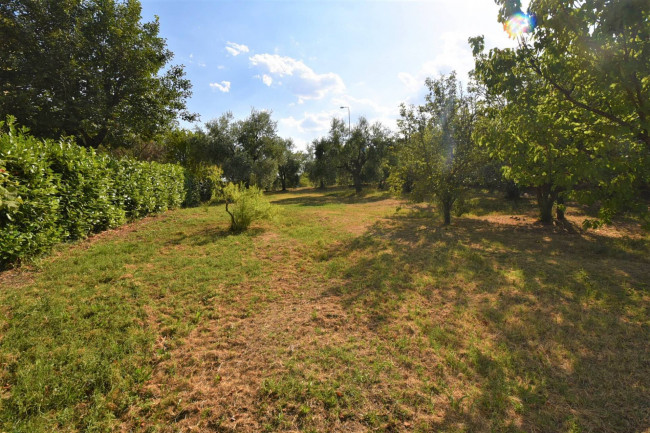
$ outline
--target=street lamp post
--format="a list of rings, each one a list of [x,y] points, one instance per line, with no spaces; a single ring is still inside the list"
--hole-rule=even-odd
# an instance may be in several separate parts
[[[344,109],[347,108],[348,112],[348,121],[349,119],[348,126],[348,138],[350,135],[350,123],[351,125],[350,118],[350,107],[348,106],[341,106],[340,109]]]

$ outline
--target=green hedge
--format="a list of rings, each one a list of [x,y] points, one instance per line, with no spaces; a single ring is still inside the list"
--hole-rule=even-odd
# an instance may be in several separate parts
[[[130,159],[116,159],[79,146],[70,140],[40,140],[28,135],[27,130],[15,128],[11,120],[6,123],[0,121],[0,269],[26,258],[48,251],[57,242],[82,238],[92,233],[118,226],[126,221],[180,206],[185,199],[185,170],[178,165],[143,162]]]

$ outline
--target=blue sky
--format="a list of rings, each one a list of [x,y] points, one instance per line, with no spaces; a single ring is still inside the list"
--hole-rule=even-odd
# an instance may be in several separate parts
[[[497,20],[497,7],[492,0],[365,1],[351,0],[263,0],[142,0],[142,19],[149,22],[156,14],[160,19],[160,33],[175,54],[173,64],[183,64],[193,87],[193,95],[188,104],[190,110],[201,115],[201,124],[231,110],[237,119],[246,117],[252,108],[271,110],[280,136],[293,138],[298,148],[304,150],[313,139],[326,134],[333,115],[347,120],[347,110],[339,109],[341,105],[350,107],[353,125],[360,115],[394,129],[400,102],[417,103],[422,101],[425,78],[456,70],[464,82],[473,63],[467,40],[470,36],[485,35],[487,47],[514,46]]]

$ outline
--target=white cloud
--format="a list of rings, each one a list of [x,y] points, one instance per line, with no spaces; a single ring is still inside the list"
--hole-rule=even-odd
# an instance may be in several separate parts
[[[349,106],[351,111],[352,119],[353,124],[358,116],[364,116],[371,122],[380,122],[385,126],[389,128],[394,129],[396,125],[395,121],[399,115],[399,103],[397,102],[387,105],[383,105],[375,100],[368,98],[357,98],[349,95],[345,95],[339,98],[333,98],[332,103],[336,106]],[[347,114],[346,110],[340,110],[344,112],[344,116],[339,113],[337,115],[338,117],[345,117],[347,123]]]
[[[404,84],[408,91],[415,92],[424,88],[424,82],[427,77],[437,77],[443,74],[448,74],[455,70],[457,74],[457,78],[465,84],[469,82],[468,72],[474,68],[474,63],[472,54],[465,34],[459,33],[448,32],[442,34],[440,37],[442,41],[442,51],[431,60],[423,63],[419,71],[415,74],[404,72],[398,73],[398,79]]]
[[[332,118],[340,115],[339,110],[331,110],[329,111],[323,111],[316,113],[304,112],[302,118],[297,118],[290,116],[279,120],[279,125],[300,132],[298,133],[313,132],[317,132],[323,134],[327,133],[329,130]]]
[[[285,79],[277,84],[286,83],[289,88],[298,98],[299,104],[307,100],[320,99],[330,92],[337,93],[343,92],[345,88],[343,81],[339,75],[331,72],[322,74],[318,74],[301,61],[288,57],[284,57],[277,54],[268,54],[256,54],[249,58],[251,65],[267,70],[269,77],[281,78]]]
[[[272,82],[273,82],[273,78],[270,76],[265,74],[262,76],[262,80],[265,85],[270,86],[271,86]]]
[[[232,42],[227,42],[225,48],[232,56],[236,56],[242,53],[247,53],[250,51],[247,45],[239,44]]]
[[[230,90],[231,86],[231,82],[227,81],[221,81],[221,83],[217,83],[217,82],[213,83],[209,83],[209,86],[214,89],[218,90],[224,93],[228,93]]]
[[[222,70],[226,69],[225,68],[225,66],[223,65],[219,65],[218,64],[217,69]]]
[[[422,84],[422,82],[411,74],[403,72],[398,73],[398,78],[406,87],[411,93],[418,90]]]

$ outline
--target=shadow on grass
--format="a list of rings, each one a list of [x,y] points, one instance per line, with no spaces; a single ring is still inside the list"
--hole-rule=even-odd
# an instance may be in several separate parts
[[[495,225],[476,219],[457,219],[451,227],[438,226],[434,219],[399,215],[379,222],[365,233],[323,257],[341,283],[325,296],[339,296],[348,312],[363,311],[370,330],[387,342],[396,340],[408,322],[426,336],[437,351],[448,387],[467,392],[465,401],[452,397],[442,419],[429,427],[446,431],[464,425],[471,431],[600,431],[623,432],[642,431],[650,425],[650,331],[649,320],[650,244],[648,239],[614,239],[565,227]],[[465,334],[469,326],[478,339]],[[418,307],[426,312],[413,319]],[[408,304],[412,311],[403,314],[403,306]],[[415,359],[426,366],[430,359]],[[415,342],[410,353],[419,353]]]
[[[164,242],[163,246],[169,246],[190,245],[194,247],[206,246],[228,237],[246,236],[253,237],[263,234],[266,230],[260,227],[254,227],[241,231],[232,231],[226,226],[206,227],[188,233],[182,232],[178,232],[174,234]]]
[[[338,187],[336,188],[329,188],[325,190],[313,189],[303,189],[294,191],[270,194],[269,196],[274,204],[281,205],[320,206],[335,204],[362,204],[382,201],[390,197],[390,193],[371,189],[365,190],[358,194],[352,189],[344,187]],[[293,197],[283,198],[279,198],[284,194],[291,194]]]
[[[538,210],[535,201],[530,197],[524,197],[514,200],[505,200],[502,195],[480,191],[473,191],[472,196],[467,202],[467,207],[469,212],[475,215],[480,216],[491,214],[500,214],[515,215],[524,213],[529,214],[537,214]]]

